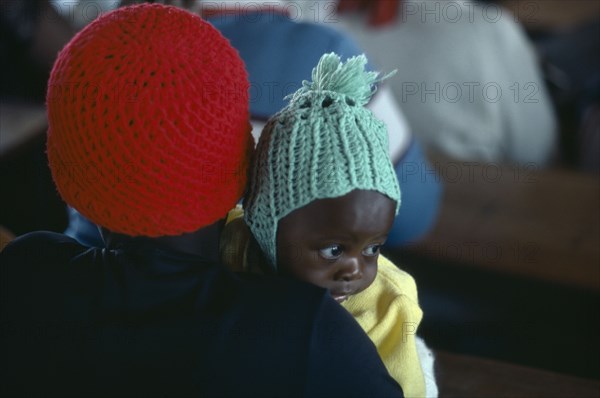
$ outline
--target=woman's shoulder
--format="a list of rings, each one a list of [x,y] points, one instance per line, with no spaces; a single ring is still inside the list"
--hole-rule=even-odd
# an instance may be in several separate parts
[[[25,234],[18,237],[12,241],[4,248],[0,254],[4,268],[13,262],[20,265],[31,263],[36,264],[42,262],[47,262],[56,259],[64,259],[69,258],[78,253],[88,250],[88,248],[80,244],[75,240],[63,234],[46,231],[38,231]]]

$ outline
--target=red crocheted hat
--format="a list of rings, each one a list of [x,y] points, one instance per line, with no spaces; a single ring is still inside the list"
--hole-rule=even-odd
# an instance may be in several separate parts
[[[197,16],[178,8],[152,4],[145,4],[119,9],[100,17],[78,33],[60,53],[51,73],[47,95],[48,129],[47,150],[51,171],[59,193],[66,202],[95,223],[116,232],[134,236],[151,236],[176,235],[197,230],[224,217],[242,195],[246,181],[246,169],[253,146],[249,122],[248,77],[242,60],[226,39],[211,25]]]

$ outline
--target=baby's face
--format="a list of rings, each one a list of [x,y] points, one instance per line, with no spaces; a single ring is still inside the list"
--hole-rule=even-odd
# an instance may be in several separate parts
[[[327,289],[338,302],[342,302],[349,296],[360,292],[368,287],[374,280],[377,272],[377,261],[380,247],[385,241],[394,220],[396,203],[386,196],[374,191],[356,190],[344,196],[332,199],[317,200],[289,214],[279,222],[277,237],[277,263],[281,272]]]

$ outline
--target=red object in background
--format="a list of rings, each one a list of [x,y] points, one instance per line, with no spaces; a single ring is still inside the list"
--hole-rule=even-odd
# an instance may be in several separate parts
[[[364,12],[368,13],[368,21],[371,26],[379,27],[390,24],[396,21],[400,5],[402,0],[339,0],[337,9],[339,13],[348,12]]]

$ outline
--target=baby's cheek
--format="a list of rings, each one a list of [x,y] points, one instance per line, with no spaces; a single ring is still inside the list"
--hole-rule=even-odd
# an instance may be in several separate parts
[[[376,277],[377,273],[377,264],[370,266],[366,268],[365,274],[365,278],[364,278],[367,285],[368,285],[372,284]]]

